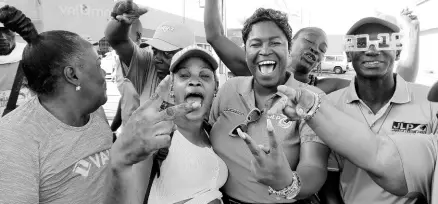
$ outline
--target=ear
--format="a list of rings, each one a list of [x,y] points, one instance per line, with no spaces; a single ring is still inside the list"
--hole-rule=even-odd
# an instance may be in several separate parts
[[[398,61],[400,59],[401,51],[403,50],[397,50],[396,52],[396,56],[395,61]]]
[[[74,86],[78,86],[80,85],[80,81],[78,75],[80,75],[79,71],[80,70],[76,68],[71,66],[66,66],[63,73],[66,80],[66,81]]]
[[[350,52],[346,52],[347,60],[347,62],[352,62],[352,57],[353,59],[352,54],[351,52]]]

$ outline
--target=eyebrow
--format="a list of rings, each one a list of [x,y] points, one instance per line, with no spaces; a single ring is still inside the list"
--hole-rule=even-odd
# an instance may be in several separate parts
[[[272,36],[274,37],[269,37],[268,40],[278,39],[282,39],[281,38],[280,36]],[[265,38],[263,38],[252,38],[249,40],[261,40]]]

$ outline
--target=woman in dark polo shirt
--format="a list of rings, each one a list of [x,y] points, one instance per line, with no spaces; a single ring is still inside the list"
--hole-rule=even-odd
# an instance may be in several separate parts
[[[228,80],[221,88],[212,106],[210,117],[210,121],[213,125],[210,137],[214,150],[225,162],[229,169],[229,177],[223,189],[224,197],[224,203],[294,203],[298,199],[305,198],[317,192],[323,184],[326,178],[326,169],[329,150],[315,134],[305,123],[289,121],[283,114],[276,114],[268,115],[266,110],[281,98],[276,89],[277,85],[286,85],[292,87],[307,87],[316,92],[323,94],[321,90],[295,80],[292,73],[286,71],[287,62],[291,44],[291,30],[286,14],[272,9],[258,9],[245,23],[243,31],[243,40],[245,44],[246,61],[253,77],[238,77]],[[245,140],[240,139],[238,130],[245,132]],[[273,140],[278,141],[278,146],[274,144]]]

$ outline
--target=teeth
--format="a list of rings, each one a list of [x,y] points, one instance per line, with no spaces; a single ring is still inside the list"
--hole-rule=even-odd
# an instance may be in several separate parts
[[[380,63],[377,61],[372,61],[374,62],[367,62],[364,64],[373,65]]]
[[[271,65],[275,64],[275,61],[261,61],[263,62],[259,62],[258,65]]]

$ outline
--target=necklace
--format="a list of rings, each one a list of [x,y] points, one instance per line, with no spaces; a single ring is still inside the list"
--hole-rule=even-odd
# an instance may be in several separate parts
[[[379,134],[380,131],[388,116],[392,109],[393,105],[392,102],[389,106],[389,110],[386,111],[385,116],[378,130],[375,134]],[[364,114],[363,111],[361,104],[359,103],[358,105],[360,109],[360,111],[367,124],[370,129],[370,130],[374,132],[372,129],[372,124],[371,126]]]

